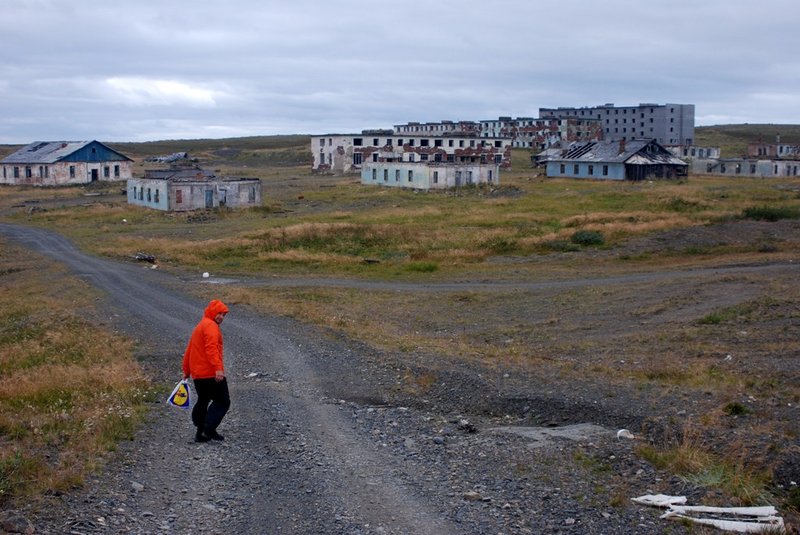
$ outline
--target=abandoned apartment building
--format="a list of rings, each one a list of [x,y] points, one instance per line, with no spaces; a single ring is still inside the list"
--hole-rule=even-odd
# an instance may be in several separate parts
[[[321,136],[312,136],[311,142],[314,159],[311,171],[341,174],[361,171],[365,163],[392,162],[428,162],[444,164],[495,164],[502,168],[511,167],[511,140],[499,138],[483,138],[461,135],[425,135],[415,136],[397,135],[391,130],[366,130],[359,134],[333,134]]]
[[[487,120],[478,122],[468,121],[447,121],[422,123],[414,122],[394,126],[394,132],[399,134],[423,136],[457,135],[471,137],[510,139],[512,148],[530,148],[542,150],[556,143],[563,141],[568,142],[601,139],[600,124],[599,120],[574,118],[556,119],[545,119],[500,117],[496,120]]]
[[[261,181],[257,178],[216,177],[212,172],[196,167],[175,167],[170,169],[146,170],[144,178],[130,178],[127,184],[127,200],[129,204],[165,211],[179,212],[226,207],[231,208],[241,208],[262,206]]]
[[[86,184],[99,181],[123,181],[132,177],[132,160],[128,157],[100,142],[94,141],[62,141],[34,142],[16,151],[0,161],[2,172],[0,176],[0,183],[18,185],[49,186]]]
[[[612,102],[602,105],[590,107],[573,107],[539,108],[539,118],[565,119],[569,118],[580,119],[592,119],[600,121],[602,140],[613,141],[639,139],[655,139],[661,146],[684,145],[692,146],[694,142],[695,104],[665,104],[643,103],[633,106],[615,106]]]

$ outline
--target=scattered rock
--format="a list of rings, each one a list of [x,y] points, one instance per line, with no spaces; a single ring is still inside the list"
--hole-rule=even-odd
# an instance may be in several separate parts
[[[32,535],[35,531],[33,524],[24,516],[16,514],[11,514],[3,520],[2,524],[3,530],[9,533],[18,534]]]

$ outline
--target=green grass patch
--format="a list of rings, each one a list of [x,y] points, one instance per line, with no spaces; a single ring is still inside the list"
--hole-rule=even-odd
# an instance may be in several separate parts
[[[695,485],[719,489],[729,496],[737,498],[742,505],[761,505],[769,500],[767,487],[772,479],[766,470],[756,469],[707,450],[693,439],[687,441],[685,437],[682,443],[661,449],[651,445],[644,445],[637,448],[638,454],[659,469],[668,471]]]
[[[742,215],[743,219],[749,219],[774,222],[784,219],[800,219],[800,207],[790,206],[761,206],[759,207],[748,207],[743,210]]]
[[[406,265],[405,268],[408,271],[422,273],[431,273],[436,271],[439,269],[439,265],[435,262],[425,261],[418,262],[411,262]]]
[[[598,246],[604,244],[604,239],[602,233],[598,231],[588,230],[582,230],[574,232],[570,237],[570,242],[583,246]]]

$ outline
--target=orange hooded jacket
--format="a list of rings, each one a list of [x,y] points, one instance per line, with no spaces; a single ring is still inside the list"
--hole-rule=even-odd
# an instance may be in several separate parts
[[[224,373],[223,350],[223,339],[220,327],[214,320],[217,314],[228,312],[228,307],[219,300],[212,300],[205,309],[204,315],[193,331],[183,357],[183,371],[185,378],[190,376],[194,379],[214,378],[219,370]]]

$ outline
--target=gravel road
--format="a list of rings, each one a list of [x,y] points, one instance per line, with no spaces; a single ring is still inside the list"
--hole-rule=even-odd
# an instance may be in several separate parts
[[[592,533],[617,534],[690,533],[688,527],[658,519],[661,511],[632,504],[632,497],[650,493],[679,494],[698,499],[705,491],[657,471],[632,453],[635,441],[616,438],[616,430],[644,417],[623,402],[607,407],[577,393],[564,396],[558,413],[570,415],[537,430],[526,413],[540,409],[525,407],[512,416],[472,414],[454,400],[490,397],[495,379],[453,368],[451,395],[428,399],[405,398],[398,387],[400,367],[394,358],[330,332],[318,330],[285,318],[261,316],[235,304],[223,325],[232,407],[221,427],[225,442],[195,444],[188,413],[161,403],[154,404],[147,421],[135,438],[106,459],[105,469],[72,494],[51,497],[25,511],[39,533],[145,533],[456,534]],[[56,233],[14,225],[0,225],[0,233],[65,263],[77,275],[108,293],[100,322],[136,339],[139,359],[154,379],[167,385],[179,379],[182,349],[206,302],[189,293],[186,280],[138,265],[110,261],[83,254]]]

